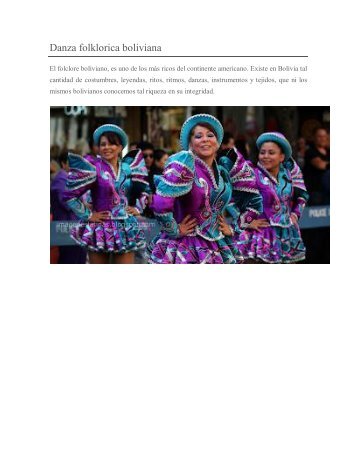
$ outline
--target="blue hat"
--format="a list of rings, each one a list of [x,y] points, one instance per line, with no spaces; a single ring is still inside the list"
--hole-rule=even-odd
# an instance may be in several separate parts
[[[117,134],[124,149],[127,146],[128,142],[128,138],[126,134],[123,129],[122,130],[119,126],[112,124],[104,124],[96,129],[93,134],[93,140],[95,145],[98,145],[99,143],[100,138],[103,134],[107,132],[111,132]]]
[[[278,132],[266,132],[268,133],[264,133],[257,138],[256,144],[259,150],[260,150],[263,143],[268,142],[273,142],[279,145],[283,152],[285,156],[285,161],[289,159],[292,155],[292,150],[291,146],[289,142],[285,137],[284,135]]]
[[[208,114],[197,114],[187,119],[184,123],[181,129],[180,138],[180,142],[182,149],[187,150],[189,149],[190,137],[191,130],[197,125],[204,123],[209,124],[214,130],[216,134],[219,145],[222,143],[224,131],[222,126],[220,122],[213,116]]]

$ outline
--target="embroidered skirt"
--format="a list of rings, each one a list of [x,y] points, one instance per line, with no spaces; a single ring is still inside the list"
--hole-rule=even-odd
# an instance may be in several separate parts
[[[80,223],[72,229],[71,234],[72,239],[78,244],[87,248],[91,251],[100,252],[105,252],[119,254],[127,253],[145,248],[146,244],[144,233],[134,215],[127,218],[114,220],[107,220],[103,223],[83,222]]]
[[[148,263],[163,264],[232,264],[237,263],[237,259],[228,242],[224,239],[213,241],[207,240],[199,236],[185,236],[178,238],[173,238],[162,232],[151,242],[148,248]]]
[[[298,226],[293,225],[287,228],[274,226],[264,228],[259,231],[246,229],[239,234],[234,239],[240,253],[246,259],[251,259],[260,260],[267,263],[292,263],[304,260],[306,251]]]

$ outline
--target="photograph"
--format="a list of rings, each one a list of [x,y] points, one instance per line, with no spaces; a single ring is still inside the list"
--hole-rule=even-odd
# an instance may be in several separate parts
[[[330,106],[56,106],[50,106],[50,264],[61,264],[326,264],[330,264]]]

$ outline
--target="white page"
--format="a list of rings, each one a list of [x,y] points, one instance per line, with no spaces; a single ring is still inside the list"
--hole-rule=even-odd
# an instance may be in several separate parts
[[[352,180],[356,163],[353,153],[354,91],[353,84],[352,13],[341,5],[275,2],[200,4],[190,2],[131,4],[65,1],[60,4],[13,6],[8,43],[3,39],[6,61],[3,75],[5,134],[3,193],[5,208],[3,234],[6,280],[1,327],[3,386],[3,460],[95,461],[99,460],[212,461],[316,461],[355,460],[355,384],[355,300],[349,263],[354,261],[354,228]],[[332,207],[333,216],[331,265],[164,267],[157,265],[110,266],[103,270],[96,265],[48,266],[48,145],[50,130],[49,106],[331,106],[331,141],[334,154]],[[150,66],[162,66],[307,66],[307,83],[239,86],[214,85],[214,94],[130,95],[49,94],[50,66]],[[149,58],[128,58],[120,50],[118,58],[49,58],[52,44],[78,47],[82,44],[160,46],[164,56],[217,56],[213,58]],[[4,227],[11,221],[11,231]],[[250,56],[281,56],[276,58]]]

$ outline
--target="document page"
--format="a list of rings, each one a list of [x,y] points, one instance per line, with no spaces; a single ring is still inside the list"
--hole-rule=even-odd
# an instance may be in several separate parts
[[[349,263],[355,261],[353,202],[356,158],[353,154],[354,89],[352,12],[347,7],[307,2],[204,3],[190,2],[65,2],[21,8],[16,48],[6,55],[4,105],[10,111],[5,139],[16,141],[16,148],[4,153],[3,191],[7,210],[3,225],[13,223],[4,235],[6,267],[5,306],[2,330],[4,381],[4,460],[91,461],[213,461],[271,462],[310,461],[353,461],[357,455],[352,439],[356,432],[355,317],[354,273]],[[12,215],[21,209],[21,220]]]

